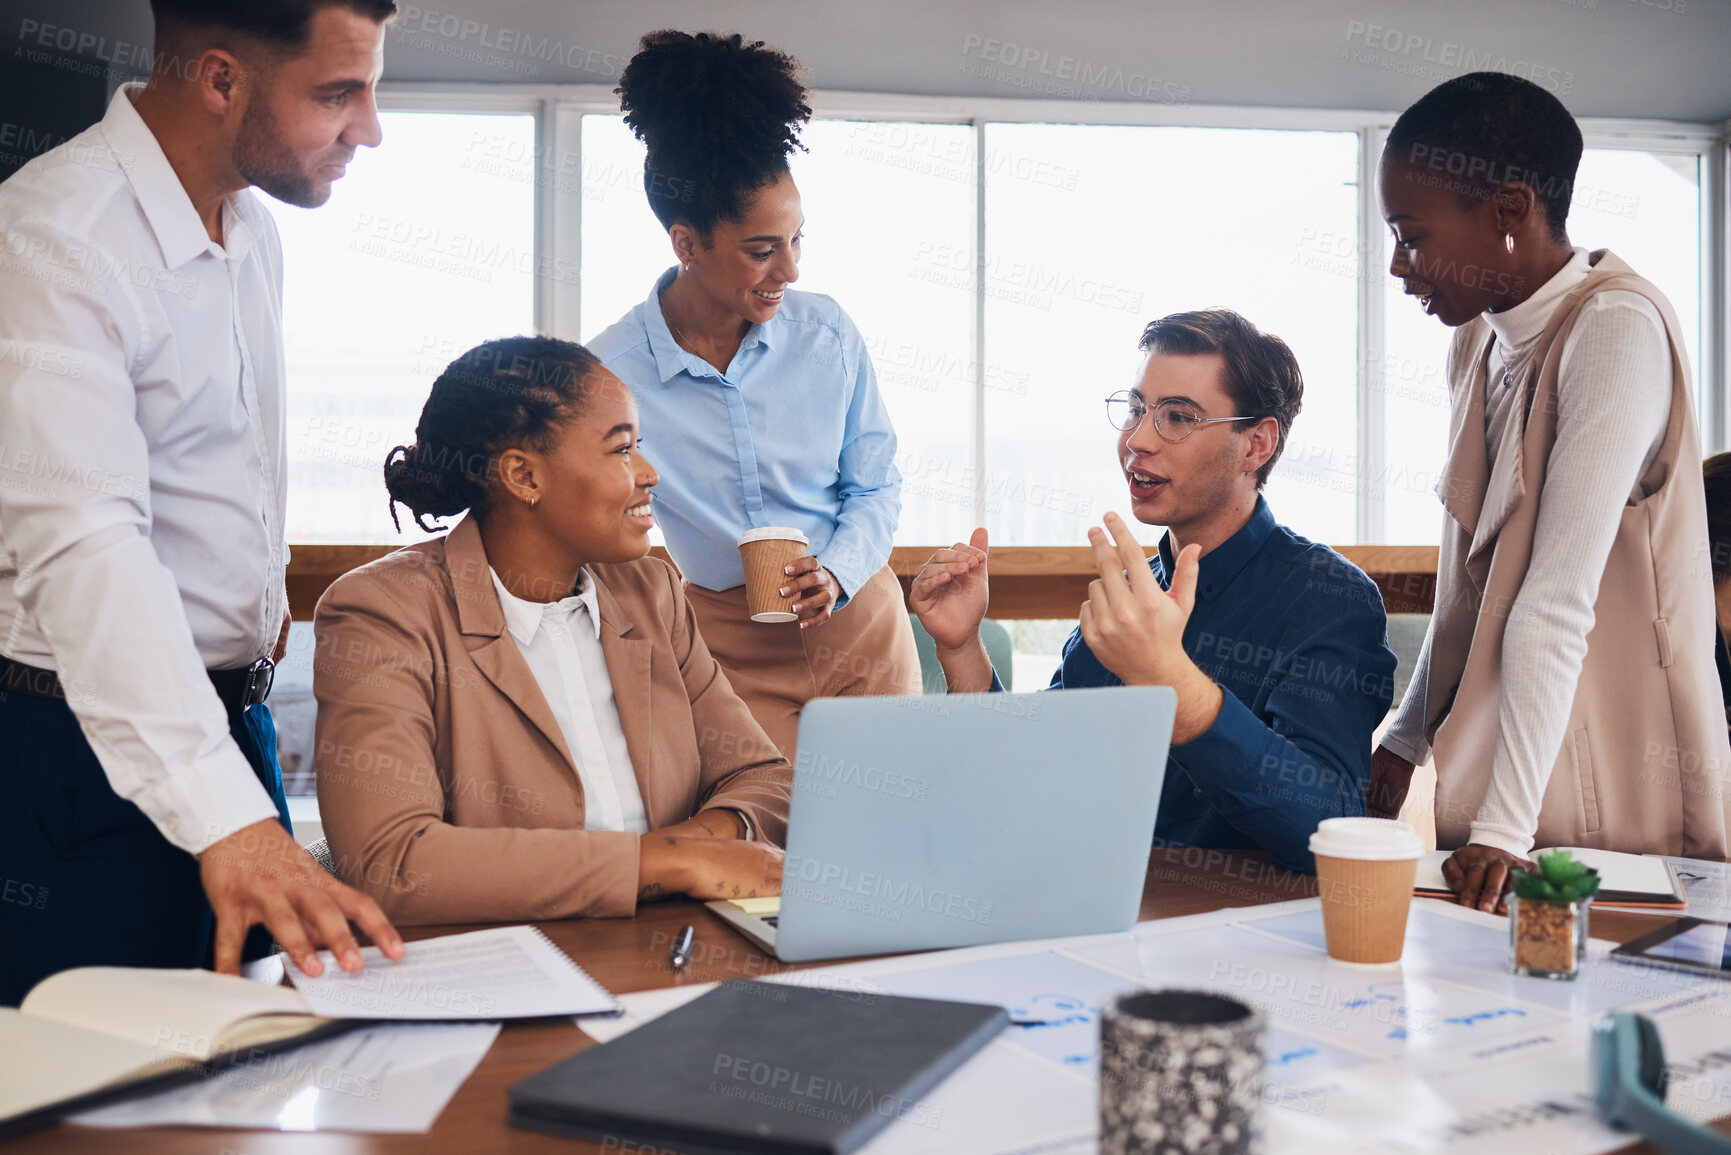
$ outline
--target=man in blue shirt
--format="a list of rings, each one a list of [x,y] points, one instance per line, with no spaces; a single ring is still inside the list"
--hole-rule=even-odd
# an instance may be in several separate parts
[[[1307,839],[1323,818],[1363,814],[1374,731],[1390,709],[1395,659],[1386,642],[1386,616],[1377,587],[1345,558],[1278,525],[1261,493],[1301,405],[1303,380],[1289,347],[1227,309],[1169,315],[1148,325],[1139,345],[1147,355],[1136,387],[1107,399],[1133,514],[1140,522],[1167,527],[1156,557],[1147,558],[1116,513],[1088,533],[1100,568],[1049,688],[1165,684],[1178,693],[1177,715],[1155,834],[1160,845],[1267,849],[1284,867],[1312,871]],[[935,552],[914,580],[909,603],[935,641],[951,693],[1002,689],[978,636],[988,600],[986,530],[977,529],[970,542]]]

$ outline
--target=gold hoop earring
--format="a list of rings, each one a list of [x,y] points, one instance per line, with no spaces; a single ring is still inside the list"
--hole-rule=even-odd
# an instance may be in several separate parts
[[[1515,247],[1514,239],[1511,233],[1505,233],[1505,244],[1508,254],[1513,255]]]

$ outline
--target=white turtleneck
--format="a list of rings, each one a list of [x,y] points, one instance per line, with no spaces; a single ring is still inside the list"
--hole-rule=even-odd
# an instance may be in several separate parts
[[[1469,840],[1524,856],[1532,850],[1542,799],[1562,743],[1594,616],[1598,590],[1625,505],[1644,497],[1640,482],[1660,448],[1670,411],[1671,352],[1659,310],[1637,293],[1610,290],[1591,297],[1564,344],[1559,372],[1557,434],[1546,469],[1531,563],[1504,632],[1499,737],[1491,782]],[[1502,429],[1518,412],[1513,400],[1524,395],[1537,343],[1557,305],[1590,273],[1587,250],[1576,248],[1569,263],[1519,306],[1484,316],[1494,332],[1485,399],[1487,457],[1493,470]],[[1428,633],[1415,673],[1381,744],[1416,764],[1429,754],[1423,730],[1431,639]]]

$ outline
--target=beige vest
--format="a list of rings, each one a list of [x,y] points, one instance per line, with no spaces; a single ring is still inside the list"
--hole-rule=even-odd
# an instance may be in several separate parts
[[[1695,856],[1726,856],[1731,757],[1712,647],[1715,621],[1701,464],[1684,345],[1673,310],[1661,293],[1608,250],[1592,253],[1593,272],[1557,306],[1533,355],[1524,420],[1509,420],[1491,473],[1485,451],[1485,384],[1493,332],[1482,316],[1457,330],[1451,351],[1451,448],[1439,491],[1448,514],[1442,543],[1425,717],[1437,768],[1438,847],[1463,846],[1488,789],[1498,742],[1504,630],[1527,573],[1550,453],[1556,439],[1558,376],[1564,345],[1586,300],[1595,293],[1623,289],[1649,298],[1664,320],[1672,352],[1670,415],[1659,454],[1642,480],[1643,500],[1625,506],[1595,603],[1595,619],[1565,734],[1543,797],[1535,847],[1568,845]]]

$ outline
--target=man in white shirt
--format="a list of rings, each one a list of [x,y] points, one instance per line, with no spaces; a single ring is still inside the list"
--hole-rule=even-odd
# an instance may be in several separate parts
[[[306,972],[320,973],[316,949],[329,946],[347,971],[361,965],[350,919],[396,958],[402,942],[373,901],[330,878],[289,837],[265,689],[287,636],[281,254],[274,224],[248,186],[308,208],[323,203],[356,148],[380,143],[374,93],[392,0],[153,0],[157,56],[150,83],[118,92],[104,120],[0,184],[0,757],[0,1004],[16,1004],[40,977],[76,965],[200,966],[236,972],[248,928],[261,922]]]

